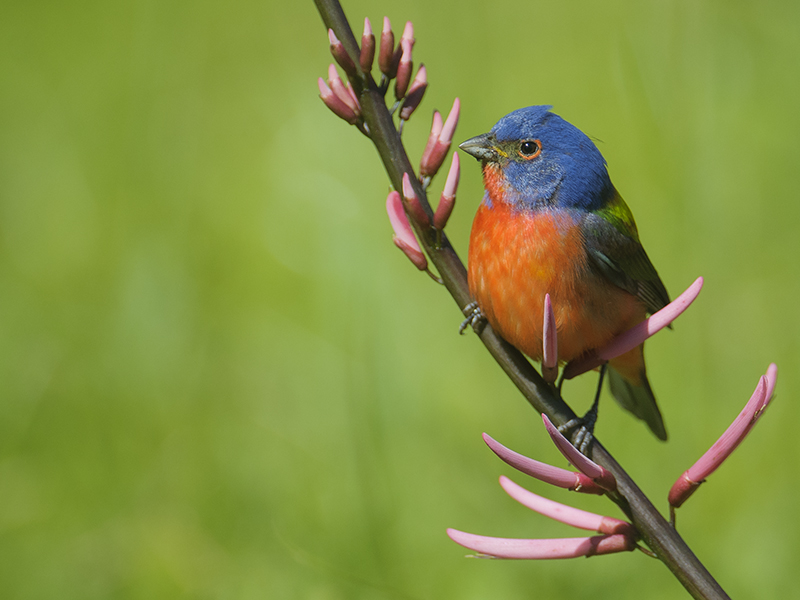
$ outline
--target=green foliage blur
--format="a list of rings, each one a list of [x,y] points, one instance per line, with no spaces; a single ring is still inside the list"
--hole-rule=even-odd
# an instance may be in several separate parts
[[[603,498],[569,495],[511,472],[482,444],[483,430],[519,452],[561,465],[537,418],[473,335],[457,336],[460,313],[446,292],[414,269],[393,245],[384,205],[389,182],[369,141],[324,108],[315,83],[331,63],[326,33],[312,2],[131,2],[6,2],[0,22],[0,597],[12,599],[191,598],[284,599],[684,598],[684,590],[661,563],[638,553],[571,561],[527,562],[470,560],[444,533],[446,527],[505,537],[572,537],[581,533],[532,513],[506,497],[496,482],[501,473],[551,498],[617,517],[616,507]],[[432,86],[404,134],[413,162],[419,161],[434,107],[447,112],[455,95],[463,101],[457,141],[485,132],[503,115],[519,107],[545,103],[599,141],[615,183],[635,213],[642,240],[673,296],[702,274],[707,287],[675,328],[648,342],[649,373],[671,434],[665,445],[606,397],[596,434],[665,512],[668,487],[737,415],[771,360],[779,363],[778,397],[745,444],[678,513],[679,530],[732,597],[795,598],[800,544],[798,465],[800,294],[800,143],[800,3],[784,1],[430,2],[379,3],[354,0],[343,4],[359,35],[365,15],[377,30],[388,13],[398,34],[408,18],[416,28],[415,63],[425,62]],[[477,163],[464,159],[461,188],[448,233],[463,257],[482,187]],[[579,412],[590,405],[594,374],[566,384],[565,395]]]

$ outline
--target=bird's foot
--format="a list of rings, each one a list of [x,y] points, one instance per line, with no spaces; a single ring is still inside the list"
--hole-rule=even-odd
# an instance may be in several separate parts
[[[571,420],[558,427],[559,432],[568,437],[574,432],[573,439],[573,445],[583,454],[587,456],[591,445],[594,440],[593,432],[597,421],[597,410],[589,410],[583,417],[579,417]]]
[[[568,421],[558,428],[561,433],[566,435],[574,431],[574,438],[572,445],[576,447],[580,453],[586,456],[594,440],[594,427],[597,423],[597,403],[595,402],[585,415]]]
[[[476,333],[480,333],[486,323],[486,318],[482,312],[477,302],[473,301],[466,305],[462,311],[466,318],[462,322],[459,328],[459,334],[463,335],[464,332],[469,325]]]
[[[603,365],[600,370],[600,374],[596,393],[593,404],[583,417],[572,419],[557,429],[566,436],[570,432],[575,432],[574,437],[573,444],[580,452],[586,456],[594,439],[593,433],[598,417],[599,400],[604,377],[606,370],[606,365]]]

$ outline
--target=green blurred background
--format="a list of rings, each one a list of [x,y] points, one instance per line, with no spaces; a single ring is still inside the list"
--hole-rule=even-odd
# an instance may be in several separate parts
[[[445,291],[417,272],[393,246],[384,204],[389,182],[369,141],[330,113],[318,99],[316,81],[330,62],[325,30],[311,2],[8,2],[0,24],[0,598],[306,598],[311,599],[682,598],[685,592],[663,565],[639,553],[561,562],[473,561],[443,533],[446,527],[508,537],[569,537],[577,532],[529,512],[506,497],[496,482],[502,473],[548,497],[617,516],[608,500],[567,495],[512,473],[483,446],[481,431],[528,455],[563,465],[531,410],[472,335],[458,337],[459,312]],[[388,13],[398,33],[407,18],[416,26],[415,59],[428,65],[431,88],[404,136],[415,163],[419,158],[434,107],[446,111],[457,94],[464,106],[457,141],[487,131],[500,116],[522,106],[545,103],[598,140],[616,185],[636,215],[642,239],[673,296],[702,274],[707,285],[695,306],[669,331],[648,343],[649,372],[671,435],[664,445],[610,401],[604,402],[597,434],[663,510],[669,485],[733,420],[771,360],[779,364],[778,399],[746,443],[679,513],[679,530],[732,597],[795,597],[800,540],[798,515],[798,347],[800,132],[800,5],[795,2],[405,2],[404,7],[361,0],[344,4],[359,33],[366,15],[377,28]],[[447,231],[462,256],[482,189],[478,165],[465,159],[459,201]],[[565,387],[577,411],[588,407],[595,378],[589,375]]]

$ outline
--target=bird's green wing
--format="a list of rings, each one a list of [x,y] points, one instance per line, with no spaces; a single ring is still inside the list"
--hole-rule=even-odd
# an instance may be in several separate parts
[[[587,214],[582,227],[586,241],[587,250],[593,266],[615,285],[637,296],[644,304],[649,313],[657,312],[670,302],[669,296],[657,272],[652,264],[639,240],[637,229],[630,210],[615,190],[614,196],[602,210]]]

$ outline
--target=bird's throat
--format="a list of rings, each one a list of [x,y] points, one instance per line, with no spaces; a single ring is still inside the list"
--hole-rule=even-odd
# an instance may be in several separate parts
[[[506,201],[507,196],[508,182],[500,166],[496,163],[488,163],[483,166],[483,176],[485,189],[491,204],[498,204]]]

